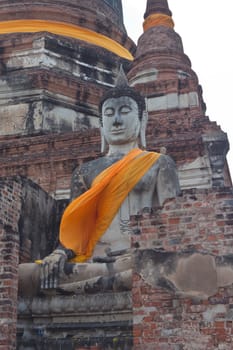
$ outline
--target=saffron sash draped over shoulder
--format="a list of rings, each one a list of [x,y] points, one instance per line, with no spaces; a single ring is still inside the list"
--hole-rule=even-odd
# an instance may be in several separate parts
[[[65,211],[62,218],[60,228],[60,241],[64,247],[71,249],[75,252],[76,256],[72,261],[78,262],[82,262],[91,257],[96,244],[100,238],[106,231],[127,195],[142,177],[158,159],[160,155],[159,153],[143,151],[139,149],[132,149],[128,154],[98,175],[93,182],[92,187],[86,192],[79,197],[72,201]]]

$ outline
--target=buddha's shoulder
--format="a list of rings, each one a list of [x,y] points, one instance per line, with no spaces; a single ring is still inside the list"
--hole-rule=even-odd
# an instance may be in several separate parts
[[[160,153],[159,162],[160,166],[170,166],[174,167],[176,166],[175,162],[169,155],[161,154]]]
[[[151,167],[157,169],[176,168],[176,165],[174,161],[169,155],[162,154],[161,153],[159,157],[153,166]]]
[[[81,175],[86,176],[84,175],[94,174],[96,175],[116,162],[116,161],[120,159],[118,158],[104,156],[84,163],[79,166],[75,171],[79,173]]]

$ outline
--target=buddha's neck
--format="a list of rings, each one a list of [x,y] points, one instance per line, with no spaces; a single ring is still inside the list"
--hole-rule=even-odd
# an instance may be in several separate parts
[[[107,156],[114,156],[120,154],[126,154],[130,151],[135,148],[138,148],[138,144],[137,141],[133,141],[131,142],[126,144],[110,145],[109,146],[109,150]]]

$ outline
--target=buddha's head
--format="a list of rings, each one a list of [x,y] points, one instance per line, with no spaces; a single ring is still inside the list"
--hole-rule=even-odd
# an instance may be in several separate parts
[[[147,115],[145,111],[145,99],[134,88],[130,87],[122,68],[121,68],[117,79],[116,86],[105,93],[100,102],[99,108],[101,116],[102,146],[102,152],[106,151],[105,150],[106,141],[110,145],[126,144],[136,140],[140,137],[142,147],[145,148],[145,128],[147,120]]]

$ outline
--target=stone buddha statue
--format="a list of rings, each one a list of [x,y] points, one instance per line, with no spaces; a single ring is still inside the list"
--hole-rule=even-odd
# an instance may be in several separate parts
[[[134,89],[129,86],[127,79],[121,68],[115,87],[109,90],[103,97],[100,102],[99,108],[101,116],[101,137],[103,157],[83,164],[74,171],[71,184],[71,202],[63,214],[60,227],[60,244],[54,252],[45,258],[36,269],[40,269],[41,290],[58,289],[69,292],[85,291],[101,285],[107,288],[130,289],[131,263],[132,265],[130,216],[135,215],[145,208],[153,208],[157,206],[162,206],[166,199],[175,197],[180,192],[176,168],[173,160],[167,155],[146,151],[145,131],[148,117],[145,106],[145,99]]]

